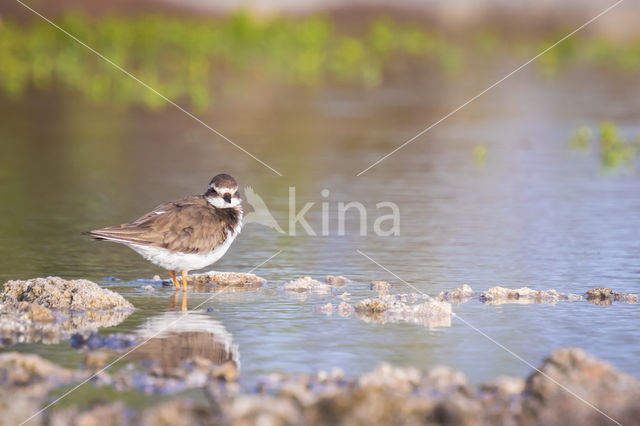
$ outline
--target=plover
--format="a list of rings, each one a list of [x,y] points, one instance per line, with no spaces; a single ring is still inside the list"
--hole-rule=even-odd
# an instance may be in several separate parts
[[[187,275],[189,271],[203,268],[216,262],[224,255],[241,230],[243,213],[237,183],[233,177],[227,174],[219,174],[212,179],[204,195],[196,195],[159,205],[152,211],[129,223],[95,230],[86,233],[95,239],[112,241],[124,244],[131,248],[149,261],[168,270],[175,286],[180,289],[175,271],[181,271],[183,289],[187,291]]]

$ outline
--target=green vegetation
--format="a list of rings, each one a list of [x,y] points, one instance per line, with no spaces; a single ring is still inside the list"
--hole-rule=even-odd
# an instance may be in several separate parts
[[[612,122],[606,121],[600,124],[598,134],[599,152],[601,163],[604,169],[611,170],[624,166],[629,168],[633,168],[634,160],[640,153],[640,137],[635,141],[630,141],[621,136],[616,124]],[[569,143],[572,148],[577,149],[586,149],[590,147],[593,138],[591,130],[586,127],[580,127],[571,137]]]
[[[584,126],[577,129],[575,133],[571,136],[569,142],[569,146],[574,149],[585,149],[589,148],[590,142],[592,138],[592,132],[590,128]]]
[[[486,162],[487,150],[485,146],[481,145],[476,145],[473,150],[473,154],[474,162],[478,165],[482,165]]]
[[[204,109],[213,101],[223,82],[260,79],[312,87],[326,82],[374,87],[382,83],[386,74],[421,65],[437,70],[447,77],[473,72],[472,62],[484,63],[498,52],[518,60],[532,56],[559,37],[549,37],[548,41],[512,41],[486,30],[474,35],[469,43],[455,42],[419,24],[399,23],[385,17],[372,20],[364,29],[358,31],[340,27],[328,16],[319,14],[297,19],[285,17],[259,18],[245,12],[238,12],[223,18],[175,18],[159,15],[94,19],[78,14],[68,14],[55,20],[65,29],[172,100],[187,101],[195,108]],[[0,90],[16,97],[24,94],[29,87],[44,89],[60,84],[99,102],[106,101],[124,104],[143,103],[152,108],[164,106],[164,101],[115,69],[46,22],[35,20],[24,26],[5,20],[0,23]],[[573,61],[584,61],[636,72],[640,69],[640,41],[621,44],[601,39],[579,40],[573,36],[541,57],[537,65],[544,75],[554,76],[562,66]]]

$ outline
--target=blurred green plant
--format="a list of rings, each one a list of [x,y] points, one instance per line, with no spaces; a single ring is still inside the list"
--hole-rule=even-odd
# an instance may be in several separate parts
[[[239,11],[221,18],[175,18],[163,15],[150,15],[94,19],[78,13],[69,13],[57,19],[61,26],[171,99],[177,101],[187,101],[196,108],[203,109],[213,102],[222,82],[227,82],[229,77],[243,79],[267,79],[313,87],[327,82],[344,83],[375,87],[383,83],[386,73],[391,69],[411,68],[420,64],[432,64],[445,76],[457,76],[473,67],[468,66],[475,54],[481,61],[501,50],[530,57],[552,42],[528,41],[513,43],[489,29],[483,29],[473,36],[472,43],[454,42],[443,35],[417,24],[395,21],[388,17],[372,19],[364,30],[357,31],[337,26],[329,16],[321,14],[298,18],[279,16],[259,18],[245,11]],[[166,105],[161,98],[121,74],[46,22],[37,21],[21,24],[0,20],[0,90],[12,96],[22,96],[29,87],[45,89],[58,85],[77,91],[97,102],[114,101],[122,104],[143,103],[153,109]],[[574,38],[564,41],[539,59],[538,69],[545,75],[553,77],[561,66],[576,59],[633,71],[640,71],[640,41],[618,44],[602,39],[578,40]]]
[[[479,166],[485,164],[487,156],[487,150],[485,146],[481,145],[476,145],[473,150],[473,156],[475,164]]]
[[[606,170],[613,170],[625,166],[628,168],[633,168],[635,159],[640,153],[640,136],[634,141],[628,141],[620,135],[618,127],[615,123],[609,121],[605,121],[599,124],[598,132],[599,156],[602,167]],[[593,139],[593,131],[589,128],[584,126],[577,129],[569,139],[569,146],[573,149],[578,149],[583,150],[589,148]]]
[[[589,148],[593,135],[591,129],[587,127],[583,126],[583,127],[578,128],[570,138],[569,141],[569,146],[573,149],[578,149],[583,150]]]
[[[633,144],[628,142],[620,136],[616,124],[612,122],[603,122],[600,126],[600,154],[603,167],[609,169],[613,169],[622,165],[633,166],[633,161],[636,155],[636,148]]]

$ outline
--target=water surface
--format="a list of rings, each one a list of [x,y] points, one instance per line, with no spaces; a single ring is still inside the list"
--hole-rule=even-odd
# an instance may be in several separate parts
[[[425,368],[444,363],[461,370],[475,383],[503,374],[525,376],[532,369],[454,317],[452,327],[431,329],[404,323],[382,325],[316,312],[317,305],[339,301],[336,295],[286,296],[279,287],[296,276],[338,274],[353,279],[346,289],[354,301],[371,296],[370,280],[389,280],[395,293],[412,292],[409,287],[356,252],[360,250],[430,296],[468,282],[477,292],[498,285],[581,293],[592,287],[607,286],[622,292],[640,292],[640,186],[635,173],[603,170],[595,152],[571,152],[566,141],[577,126],[595,126],[604,119],[617,121],[626,136],[639,135],[640,92],[637,77],[576,69],[549,82],[533,72],[523,71],[360,177],[356,174],[510,70],[507,63],[504,68],[479,70],[472,80],[455,80],[419,73],[409,79],[391,79],[380,89],[265,87],[256,82],[232,90],[201,118],[285,175],[281,178],[178,111],[169,108],[154,112],[139,108],[124,109],[91,103],[71,93],[35,92],[24,98],[0,100],[0,218],[0,280],[53,275],[94,280],[125,295],[138,309],[124,323],[101,332],[139,333],[166,318],[173,289],[158,287],[149,294],[136,279],[168,274],[121,245],[87,240],[80,232],[133,219],[164,201],[203,191],[215,173],[231,172],[243,187],[252,186],[287,230],[288,187],[296,187],[298,209],[307,202],[316,202],[306,219],[319,234],[322,222],[320,202],[329,202],[330,236],[282,235],[261,225],[249,224],[215,269],[241,272],[250,270],[281,249],[282,253],[254,271],[269,282],[257,292],[219,294],[200,307],[194,321],[207,317],[236,345],[243,382],[248,386],[264,374],[274,372],[311,372],[341,368],[348,376],[367,372],[382,362]],[[579,346],[635,376],[640,376],[640,310],[637,305],[596,306],[585,302],[538,305],[486,306],[474,299],[453,309],[457,314],[536,366],[557,346]],[[69,367],[79,367],[82,357],[67,341],[56,345],[25,344],[3,349],[37,353]],[[371,234],[381,201],[394,201],[401,210],[401,236],[381,237]],[[337,203],[357,200],[368,206],[368,236],[360,236],[357,216],[352,212],[345,236],[337,236]],[[189,293],[188,304],[191,310],[211,295]],[[486,161],[478,163],[472,153],[476,145],[487,147]]]

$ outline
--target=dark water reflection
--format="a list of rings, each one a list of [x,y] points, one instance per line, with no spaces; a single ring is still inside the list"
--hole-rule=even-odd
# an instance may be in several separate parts
[[[185,361],[200,358],[222,365],[229,361],[239,364],[240,360],[237,345],[233,345],[232,338],[222,324],[204,313],[194,312],[185,317],[181,313],[173,312],[166,312],[151,317],[137,330],[142,343],[131,355],[135,358],[151,362],[158,373],[165,376],[174,375],[182,368]]]
[[[257,292],[219,293],[202,306],[213,310],[197,314],[223,325],[242,352],[242,380],[250,382],[261,374],[276,371],[308,372],[340,366],[348,375],[362,373],[382,362],[426,368],[436,364],[453,365],[477,382],[503,374],[527,375],[528,367],[454,318],[451,328],[430,330],[413,324],[369,324],[354,318],[318,314],[313,307],[337,300],[336,295],[313,295],[305,299],[287,297],[278,287],[295,276],[339,274],[355,280],[346,287],[353,301],[370,296],[369,280],[391,280],[394,293],[411,291],[355,251],[362,251],[432,296],[466,282],[479,291],[498,285],[581,293],[594,286],[609,286],[620,292],[640,292],[640,187],[634,174],[604,173],[596,156],[569,151],[566,140],[576,127],[607,119],[617,121],[625,135],[639,135],[640,87],[636,75],[606,75],[578,70],[552,81],[542,80],[533,73],[522,72],[362,176],[358,172],[504,74],[504,70],[479,70],[472,80],[452,81],[427,75],[390,83],[374,92],[335,87],[306,91],[289,88],[262,87],[256,81],[231,90],[202,118],[285,175],[279,177],[177,111],[113,110],[64,94],[32,94],[28,99],[0,101],[0,218],[0,279],[53,275],[94,279],[115,275],[125,282],[101,282],[127,296],[139,309],[111,332],[141,332],[149,321],[164,322],[172,289],[159,287],[147,294],[135,279],[166,273],[148,264],[124,246],[90,241],[79,232],[129,220],[163,201],[202,191],[213,174],[226,170],[261,195],[286,230],[288,188],[295,185],[298,209],[308,201],[317,202],[306,217],[318,233],[321,227],[321,202],[329,201],[331,234],[325,237],[285,236],[258,225],[248,225],[216,269],[246,272],[279,250],[283,253],[255,271],[269,282]],[[453,311],[535,365],[558,346],[578,346],[640,377],[639,305],[594,306],[586,302],[545,305],[484,306],[474,299]],[[402,209],[400,237],[359,236],[355,214],[350,220],[347,236],[336,236],[337,202],[360,201],[369,207],[368,228],[371,232],[378,201],[393,201]],[[37,352],[66,365],[81,362],[69,344],[19,345],[15,349]],[[475,145],[487,147],[486,161],[479,165],[472,156]],[[191,293],[187,304],[191,309],[213,295]],[[157,345],[191,346],[177,337]],[[325,187],[331,194],[326,200],[319,195]]]

